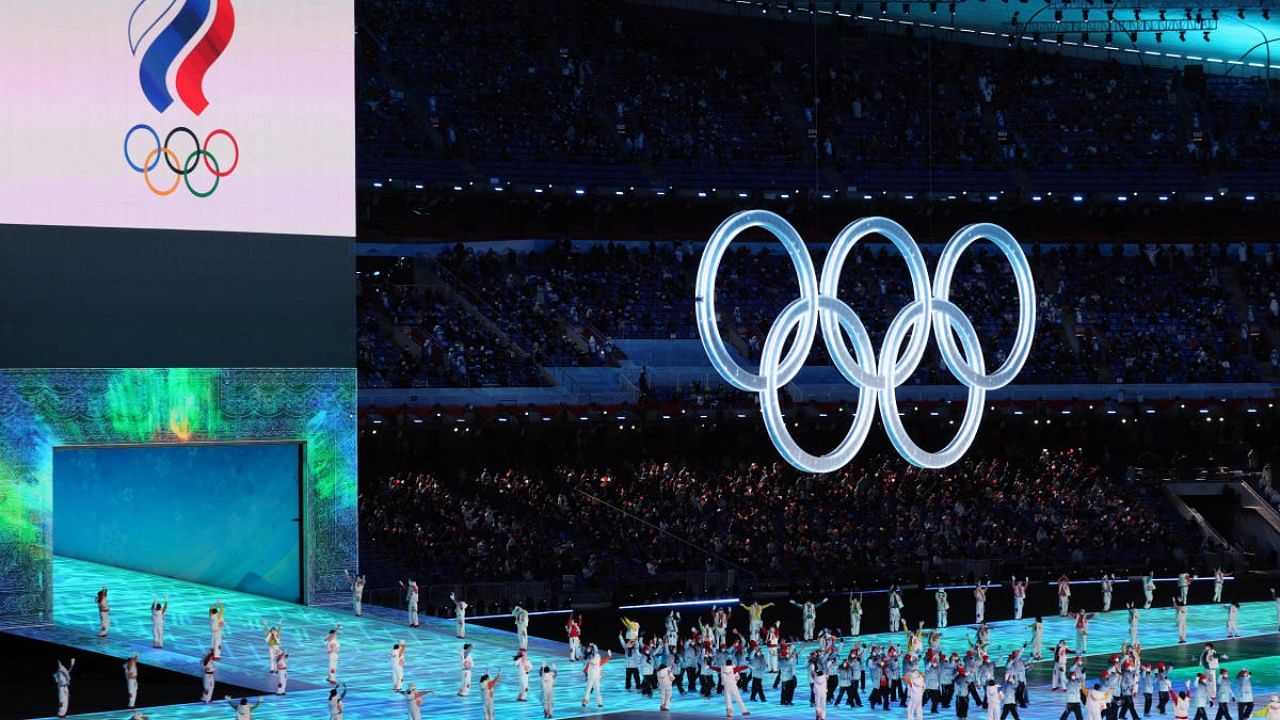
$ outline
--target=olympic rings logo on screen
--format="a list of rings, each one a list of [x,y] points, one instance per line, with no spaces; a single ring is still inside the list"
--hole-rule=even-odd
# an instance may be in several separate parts
[[[839,469],[855,457],[868,436],[877,403],[889,439],[902,457],[920,468],[942,468],[959,460],[975,440],[987,391],[1005,387],[1022,369],[1031,349],[1036,319],[1035,289],[1029,263],[1019,244],[1007,230],[990,223],[971,224],[957,231],[944,246],[931,284],[921,248],[901,225],[884,217],[863,218],[846,226],[834,239],[819,277],[803,241],[793,226],[772,211],[750,210],[731,215],[713,233],[702,255],[696,280],[695,311],[699,334],[712,365],[729,384],[744,391],[757,393],[768,434],[779,452],[790,464],[806,472],[823,473]],[[714,297],[718,268],[733,238],[752,227],[765,229],[782,243],[795,269],[801,295],[779,313],[764,341],[758,374],[741,367],[731,355],[718,331]],[[1011,264],[1019,297],[1018,328],[1010,355],[999,369],[988,375],[979,338],[969,318],[949,299],[957,262],[970,245],[981,239],[990,240]],[[777,391],[797,377],[812,346],[819,328],[839,374],[859,389],[855,417],[849,431],[833,451],[825,455],[812,455],[801,448],[787,429]],[[878,359],[862,319],[837,296],[839,278],[846,259],[860,239],[873,235],[885,237],[900,251],[910,274],[914,298],[891,320]],[[905,432],[897,407],[896,389],[914,373],[923,357],[930,334],[937,340],[946,367],[968,390],[966,411],[955,438],[940,451],[931,453],[919,447]],[[791,334],[797,334],[785,358],[781,353]],[[853,352],[846,346],[841,328],[852,341]]]
[[[215,193],[221,180],[235,172],[240,159],[239,144],[232,132],[220,128],[211,131],[201,143],[195,132],[186,127],[177,127],[167,133],[162,143],[158,132],[149,125],[140,123],[132,127],[124,136],[124,156],[129,168],[143,176],[144,183],[155,196],[166,197],[176,192],[180,185],[185,185],[191,195],[198,198],[207,198]],[[130,143],[138,132],[149,135],[152,143],[143,154],[131,149]],[[232,158],[228,164],[220,160],[210,149],[214,140],[221,138],[220,144],[232,150]],[[153,174],[162,173],[160,166],[162,162],[173,175],[172,181],[166,186],[157,186]],[[190,149],[184,148],[176,152],[172,146],[177,135],[189,138]],[[213,178],[198,188],[192,181],[192,177],[198,170]]]

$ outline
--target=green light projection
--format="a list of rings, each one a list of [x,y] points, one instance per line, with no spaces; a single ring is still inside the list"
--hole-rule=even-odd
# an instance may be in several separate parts
[[[51,610],[53,449],[58,446],[82,444],[176,443],[201,441],[294,440],[305,442],[304,510],[306,517],[304,540],[307,602],[312,604],[345,601],[343,570],[357,568],[356,498],[356,375],[350,369],[90,369],[86,370],[0,370],[0,626],[46,622]]]

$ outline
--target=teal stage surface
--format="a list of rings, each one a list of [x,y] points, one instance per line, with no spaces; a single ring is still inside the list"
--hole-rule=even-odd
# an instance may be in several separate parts
[[[470,697],[458,698],[460,640],[454,637],[454,620],[424,617],[420,629],[406,628],[404,612],[366,606],[364,618],[355,618],[349,607],[308,607],[60,557],[54,560],[54,624],[7,630],[15,634],[122,658],[136,652],[141,663],[191,675],[191,699],[200,696],[199,660],[209,644],[208,607],[218,598],[227,605],[223,660],[219,665],[218,680],[261,690],[265,700],[254,716],[260,719],[298,720],[327,717],[325,633],[338,623],[343,623],[338,679],[348,684],[346,719],[408,718],[406,699],[392,692],[389,656],[394,642],[409,640],[405,681],[437,693],[426,699],[422,715],[429,720],[465,720],[482,718],[481,694],[474,686]],[[1143,612],[1140,630],[1145,660],[1173,663],[1177,683],[1194,674],[1201,644],[1211,641],[1230,659],[1222,664],[1234,673],[1242,665],[1253,671],[1257,706],[1263,708],[1272,689],[1280,688],[1280,640],[1274,603],[1243,604],[1239,624],[1243,639],[1224,641],[1226,612],[1224,605],[1196,605],[1189,610],[1188,644],[1178,646],[1171,608],[1161,607]],[[536,670],[544,661],[557,664],[556,718],[602,713],[657,711],[658,699],[624,691],[622,658],[604,669],[604,711],[580,707],[583,679],[579,664],[568,662],[566,643],[530,637],[530,658]],[[516,645],[515,632],[468,624],[467,641],[474,644],[474,684],[484,672],[503,671],[497,691],[497,718],[535,720],[542,717],[536,675],[532,676],[529,702],[516,702],[518,684],[512,659]],[[1096,677],[1102,661],[1128,638],[1127,613],[1122,609],[1097,617],[1091,625],[1089,676]],[[290,692],[276,698],[261,626],[262,621],[283,621],[283,645],[290,651]],[[1055,720],[1062,711],[1062,694],[1048,692],[1049,667],[1037,662],[1029,678],[1031,707],[1020,712],[1028,720]],[[802,675],[794,707],[777,706],[777,693],[766,680],[767,703],[747,703],[753,718],[812,718],[813,712],[807,703],[806,678]],[[178,720],[234,717],[234,712],[221,700],[207,705],[198,703],[145,709],[149,718]],[[991,622],[992,657],[999,660],[1028,639],[1027,621]],[[672,712],[683,716],[724,717],[723,701],[691,694],[674,698]],[[168,593],[170,602],[164,650],[151,648],[149,609],[150,598]],[[112,628],[109,638],[100,640],[94,594],[104,584],[111,587]],[[1075,643],[1070,620],[1049,616],[1045,620],[1045,653],[1061,638]],[[906,713],[895,704],[889,712],[832,707],[830,717],[901,717]],[[964,651],[969,626],[955,624],[944,631],[944,649]],[[74,716],[125,720],[129,711]],[[52,707],[56,692],[51,677],[47,687],[30,689],[48,695]],[[864,635],[863,643],[885,642],[887,635]],[[144,672],[138,699],[145,705],[147,691]],[[76,689],[73,677],[70,712],[75,713]],[[954,718],[952,710],[939,710],[938,718]],[[785,614],[783,624],[796,622],[792,612]],[[645,627],[646,634],[661,631],[660,627]],[[891,637],[901,647],[902,634]],[[970,718],[984,714],[972,708]]]

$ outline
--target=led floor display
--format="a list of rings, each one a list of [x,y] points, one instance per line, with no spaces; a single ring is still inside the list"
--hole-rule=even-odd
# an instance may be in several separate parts
[[[136,651],[143,663],[192,674],[192,701],[199,697],[198,660],[210,641],[206,607],[219,597],[227,606],[224,660],[219,667],[219,679],[264,690],[264,703],[253,716],[259,720],[293,720],[327,717],[325,632],[343,622],[338,680],[349,684],[347,720],[408,718],[405,699],[391,692],[390,649],[401,638],[410,641],[404,681],[435,692],[422,707],[426,720],[480,720],[483,702],[476,687],[466,699],[457,697],[460,641],[454,638],[454,620],[423,617],[421,629],[408,629],[403,612],[366,606],[365,618],[354,618],[349,609],[308,607],[64,558],[55,558],[55,625],[9,631],[123,658]],[[1188,644],[1178,646],[1171,608],[1155,608],[1143,614],[1140,628],[1146,660],[1174,663],[1177,684],[1196,673],[1197,652],[1209,640],[1231,659],[1222,665],[1233,671],[1244,665],[1252,671],[1259,708],[1280,685],[1280,640],[1274,603],[1244,603],[1238,620],[1243,639],[1226,642],[1224,605],[1193,605],[1189,614]],[[503,671],[497,691],[496,716],[504,720],[537,720],[542,717],[535,677],[528,702],[515,701],[518,690],[512,657],[516,643],[514,632],[469,625],[466,640],[474,644],[474,682],[484,672]],[[530,637],[530,657],[536,669],[545,661],[556,663],[560,672],[556,687],[556,718],[596,714],[597,709],[580,707],[583,682],[580,664],[568,662],[566,644]],[[290,653],[290,692],[283,699],[267,693],[272,684],[260,620],[284,621],[283,643]],[[1127,638],[1127,614],[1122,610],[1099,616],[1091,625],[1089,675],[1096,678],[1103,660]],[[658,699],[624,691],[622,658],[604,668],[604,712],[656,711]],[[1062,710],[1062,694],[1049,692],[1049,667],[1044,662],[1033,665],[1029,678],[1031,707],[1019,714],[1027,720],[1056,720]],[[783,708],[777,704],[778,693],[766,684],[767,703],[747,703],[753,717],[806,719],[814,716],[807,702],[807,679],[802,668],[795,706]],[[146,709],[152,720],[201,720],[234,716],[225,703],[194,704]],[[171,607],[164,651],[150,648],[147,603],[155,593],[169,593]],[[994,656],[1000,658],[1027,638],[1024,621],[991,622]],[[723,701],[687,694],[674,700],[672,714],[724,717]],[[92,593],[104,583],[112,586],[112,633],[105,641],[97,638],[98,619]],[[903,718],[905,711],[895,705],[888,711],[831,709],[829,718]],[[1067,619],[1045,618],[1046,646],[1075,634]],[[963,649],[967,628],[958,623],[946,631],[946,649]],[[78,717],[123,720],[129,713],[118,711]],[[863,635],[864,643],[885,642],[890,635]],[[52,678],[46,688],[31,688],[55,698]],[[953,719],[954,710],[940,710],[937,719]],[[981,718],[985,711],[973,707],[968,717]],[[75,713],[75,687],[73,682],[71,712]],[[901,633],[891,639],[901,644]]]

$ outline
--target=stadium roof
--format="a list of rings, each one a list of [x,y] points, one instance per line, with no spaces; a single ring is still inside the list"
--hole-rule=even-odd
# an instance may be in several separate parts
[[[750,14],[796,22],[847,22],[892,32],[932,33],[976,44],[997,45],[1036,44],[1040,48],[1100,59],[1111,58],[1127,62],[1162,65],[1203,64],[1207,72],[1237,75],[1269,75],[1272,69],[1280,70],[1280,11],[1275,0],[1179,2],[1128,0],[852,0],[638,0],[647,4],[719,13]]]

